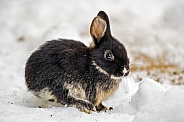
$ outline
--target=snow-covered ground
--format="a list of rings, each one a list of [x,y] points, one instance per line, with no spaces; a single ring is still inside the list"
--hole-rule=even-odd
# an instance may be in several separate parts
[[[184,67],[183,63],[184,57],[184,8],[184,4],[183,0],[118,0],[99,0],[84,0],[80,1],[72,0],[22,0],[1,0],[0,3],[0,122],[43,122],[80,121],[84,122],[89,121],[96,121],[101,122],[105,121],[144,122],[184,122],[184,85]],[[65,107],[58,105],[54,105],[45,101],[38,99],[28,92],[24,82],[24,68],[26,60],[35,49],[41,44],[48,40],[60,37],[69,38],[83,41],[87,46],[91,40],[89,33],[89,27],[92,20],[99,10],[103,10],[107,12],[109,16],[113,35],[124,43],[130,56],[131,66],[145,66],[149,60],[136,60],[135,56],[145,55],[151,57],[155,63],[160,62],[157,57],[164,57],[164,63],[175,66],[175,70],[161,72],[154,69],[149,72],[143,70],[132,72],[128,77],[123,79],[117,92],[111,98],[104,102],[107,106],[112,106],[114,109],[110,111],[98,113],[86,114],[73,107]],[[173,80],[181,85],[171,85],[173,81]]]

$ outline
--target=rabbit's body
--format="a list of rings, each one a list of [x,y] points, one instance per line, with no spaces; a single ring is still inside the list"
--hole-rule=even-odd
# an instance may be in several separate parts
[[[26,82],[28,89],[33,92],[36,96],[45,98],[48,94],[50,96],[46,98],[50,101],[55,101],[59,103],[66,104],[69,106],[74,106],[78,108],[82,111],[89,113],[92,111],[96,111],[107,110],[108,108],[102,105],[102,101],[105,100],[114,93],[117,89],[121,80],[122,76],[128,75],[129,68],[128,65],[129,64],[127,56],[126,51],[123,45],[113,38],[110,34],[110,26],[108,25],[108,21],[106,21],[107,25],[104,24],[103,16],[101,16],[102,20],[94,20],[91,27],[91,34],[93,38],[94,42],[93,46],[87,48],[83,43],[73,40],[61,39],[50,41],[43,45],[36,51],[31,55],[26,64],[25,72]],[[103,24],[99,26],[96,32],[96,24]],[[105,16],[106,14],[102,12],[100,14]],[[98,42],[98,38],[103,41]],[[116,58],[116,60],[111,60],[112,58]],[[105,30],[107,32],[101,32]]]

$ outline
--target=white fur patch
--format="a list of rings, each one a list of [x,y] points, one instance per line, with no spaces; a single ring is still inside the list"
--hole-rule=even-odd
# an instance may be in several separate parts
[[[108,75],[108,73],[99,66],[97,65],[95,61],[92,61],[92,65],[95,66],[96,69],[102,73],[106,75]]]
[[[53,96],[51,91],[49,91],[49,88],[45,88],[40,91],[38,92],[33,92],[36,96],[42,98],[40,99],[50,100],[52,99],[55,100],[57,99],[54,97],[54,94]]]
[[[65,83],[64,86],[65,88],[69,90],[69,95],[78,99],[86,99],[85,92],[85,91],[80,84],[72,85],[74,84],[69,84]]]
[[[117,77],[113,75],[111,75],[111,79],[118,80],[122,78],[124,76],[120,77]]]

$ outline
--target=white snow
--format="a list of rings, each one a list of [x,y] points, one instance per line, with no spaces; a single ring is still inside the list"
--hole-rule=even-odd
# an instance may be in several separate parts
[[[139,84],[139,88],[137,92],[133,95],[131,99],[131,103],[138,111],[144,106],[148,104],[152,101],[159,98],[164,93],[163,88],[160,84],[151,79],[147,78],[143,79]]]
[[[24,79],[24,69],[26,61],[32,52],[47,40],[61,38],[69,38],[83,41],[87,46],[91,40],[89,33],[89,29],[90,23],[99,10],[103,10],[107,12],[110,18],[111,27],[113,35],[121,41],[125,45],[130,56],[131,64],[143,64],[146,62],[138,62],[131,60],[134,55],[130,52],[141,52],[149,55],[153,57],[164,53],[168,57],[167,63],[172,63],[176,64],[183,70],[184,50],[184,13],[184,4],[183,0],[132,0],[99,0],[87,0],[83,1],[69,0],[65,1],[57,0],[52,1],[48,0],[1,0],[0,3],[0,122],[57,122],[66,121],[94,122],[92,121],[103,122],[121,122],[119,121],[129,122],[184,122],[184,86],[175,86],[170,84],[167,78],[173,78],[172,74],[166,75],[156,72],[157,77],[160,77],[162,84],[155,82],[156,77],[146,78],[140,81],[134,76],[139,75],[147,77],[143,72],[139,72],[131,73],[128,78],[123,79],[117,92],[110,98],[104,102],[105,105],[114,107],[112,111],[88,114],[81,112],[77,109],[72,107],[66,107],[48,102],[37,98],[27,91]],[[181,72],[179,77],[183,77],[183,72]]]
[[[182,102],[184,99],[184,95],[183,97],[184,91],[184,89],[179,87],[175,87],[168,90],[160,97],[159,98],[157,97],[151,101],[143,107],[142,107],[140,111],[136,114],[134,119],[133,122],[156,122],[154,121],[161,122],[174,122],[172,121],[181,122],[184,120],[184,103]]]

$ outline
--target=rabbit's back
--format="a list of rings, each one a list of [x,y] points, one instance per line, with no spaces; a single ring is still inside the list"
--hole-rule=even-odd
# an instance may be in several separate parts
[[[60,85],[62,85],[68,80],[66,79],[70,77],[75,78],[73,77],[79,77],[74,75],[78,74],[79,75],[84,73],[87,68],[88,60],[88,48],[82,43],[77,41],[61,39],[57,40],[49,41],[45,44],[41,46],[38,50],[33,53],[27,61],[25,71],[26,83],[29,89],[35,91],[39,91],[49,86],[50,87],[54,86],[56,84],[56,80]]]

